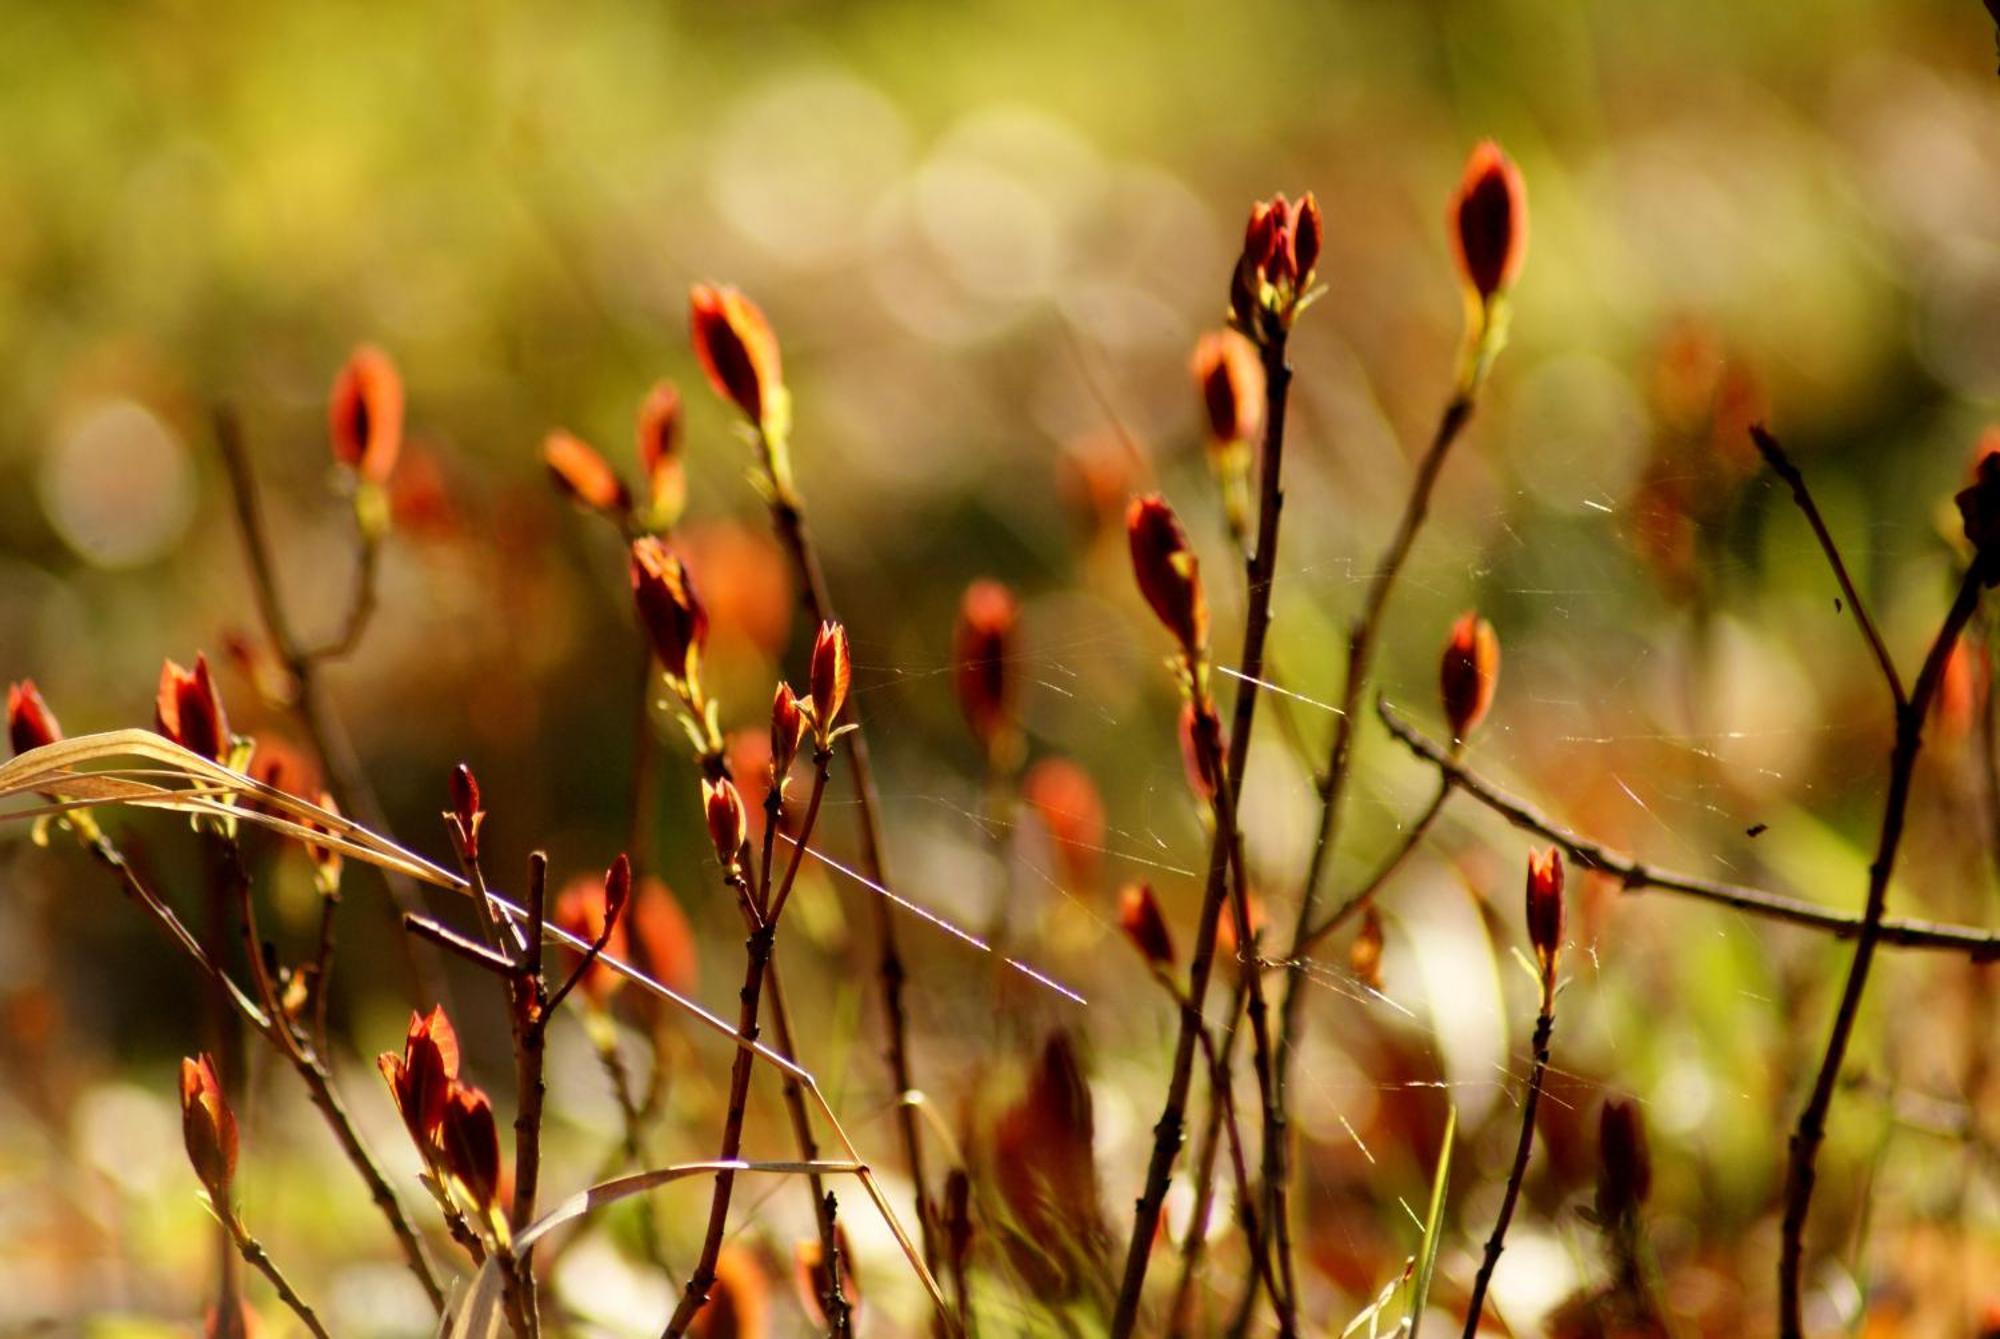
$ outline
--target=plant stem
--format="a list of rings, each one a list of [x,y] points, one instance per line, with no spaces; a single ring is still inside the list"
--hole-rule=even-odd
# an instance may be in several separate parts
[[[1438,769],[1451,785],[1521,830],[1534,833],[1562,848],[1579,865],[1614,877],[1627,894],[1650,888],[1687,896],[1749,914],[1826,933],[1837,939],[1859,938],[1865,918],[1833,911],[1803,900],[1750,887],[1654,869],[1612,851],[1593,840],[1560,827],[1533,808],[1452,758],[1443,748],[1419,734],[1388,703],[1378,700],[1376,712],[1389,732],[1419,758]],[[1876,941],[1880,946],[1959,953],[1978,963],[2000,959],[2000,933],[1926,920],[1884,916],[1876,927]]]
[[[921,1126],[910,1096],[916,1091],[910,1062],[907,1014],[903,996],[906,973],[889,907],[879,898],[869,898],[878,946],[877,979],[887,1035],[887,1058],[896,1093],[897,1125],[914,1193],[923,1258],[927,1269],[935,1276],[938,1259],[934,1205],[927,1184]],[[763,444],[770,485],[770,507],[774,524],[800,578],[808,611],[816,625],[837,618],[824,571],[804,515],[802,500],[788,482],[788,470],[777,469],[773,444],[766,439]],[[851,695],[845,709],[854,729],[848,733],[847,759],[858,802],[858,831],[863,871],[878,885],[892,887],[884,860],[879,798],[859,704]]]
[[[1816,1178],[1816,1157],[1825,1134],[1825,1123],[1859,1009],[1876,946],[1881,941],[1888,886],[1896,860],[1925,719],[1953,646],[1975,611],[1992,560],[1982,553],[1967,571],[1908,698],[1897,705],[1887,795],[1874,858],[1870,866],[1867,898],[1854,954],[1817,1078],[1790,1140],[1779,1268],[1779,1332],[1782,1339],[1798,1339],[1803,1333],[1802,1274],[1805,1227]]]
[[[1136,1325],[1141,1294],[1174,1162],[1184,1140],[1185,1111],[1215,950],[1216,933],[1226,897],[1232,850],[1237,847],[1233,802],[1220,799],[1241,792],[1264,661],[1282,505],[1281,471],[1291,370],[1283,333],[1260,347],[1266,375],[1266,430],[1260,475],[1257,541],[1248,563],[1248,596],[1238,686],[1225,767],[1217,768],[1218,822],[1211,849],[1207,883],[1191,962],[1189,984],[1166,1097],[1135,1218],[1110,1333],[1112,1339],[1129,1339]],[[1260,1097],[1265,1116],[1265,1161],[1282,1163],[1285,1140],[1282,1109],[1277,1100],[1268,1050],[1260,1043]],[[1244,980],[1255,1033],[1264,1026],[1257,951],[1248,933],[1248,907],[1238,899],[1239,952],[1245,955]],[[1285,1279],[1290,1280],[1289,1228],[1280,1222],[1282,1204],[1271,1216]],[[1280,1311],[1281,1323],[1289,1327],[1290,1286]],[[1220,736],[1212,704],[1207,707],[1208,728]]]
[[[1532,1148],[1536,1114],[1549,1061],[1550,1041],[1553,1025],[1553,991],[1545,986],[1541,1011],[1533,1036],[1533,1067],[1523,1105],[1520,1133],[1497,1220],[1473,1284],[1463,1339],[1472,1339],[1477,1333],[1490,1280],[1504,1247],[1504,1239],[1518,1199]]]
[[[227,1227],[243,1260],[264,1275],[273,1287],[279,1298],[300,1320],[316,1339],[329,1339],[328,1333],[311,1307],[302,1299],[259,1242],[249,1234],[240,1221],[230,1221]]]
[[[1308,954],[1327,937],[1336,932],[1355,915],[1367,908],[1376,895],[1420,844],[1439,815],[1450,793],[1453,784],[1448,775],[1440,778],[1438,789],[1426,808],[1406,832],[1403,840],[1362,887],[1302,937],[1296,947],[1298,955]]]

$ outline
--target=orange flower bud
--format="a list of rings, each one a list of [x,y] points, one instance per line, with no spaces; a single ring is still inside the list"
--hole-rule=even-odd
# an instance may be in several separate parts
[[[1526,919],[1529,939],[1542,969],[1545,987],[1553,983],[1557,956],[1561,948],[1564,931],[1564,865],[1559,849],[1552,846],[1543,851],[1530,853],[1526,889]]]
[[[329,399],[329,426],[334,458],[368,482],[380,484],[391,475],[403,440],[404,394],[400,376],[392,360],[378,348],[366,344],[356,349],[337,375]]]
[[[717,394],[733,402],[760,429],[766,425],[783,391],[779,349],[775,336],[761,309],[733,287],[697,283],[691,290],[690,303],[693,344],[698,361]]]
[[[180,1094],[185,1148],[192,1167],[220,1213],[226,1213],[238,1154],[238,1127],[210,1055],[204,1052],[199,1058],[184,1058],[180,1066]]]
[[[810,686],[816,733],[822,747],[826,747],[850,691],[852,671],[848,634],[840,623],[829,620],[822,625],[817,635],[810,665]]]
[[[629,491],[600,453],[579,438],[565,431],[557,430],[546,435],[542,448],[543,460],[557,486],[575,502],[591,509],[620,514],[627,512],[632,504]]]
[[[1607,1098],[1600,1108],[1599,1129],[1600,1162],[1594,1207],[1599,1223],[1609,1226],[1637,1212],[1651,1193],[1652,1167],[1643,1117],[1637,1103],[1628,1098]]]
[[[1179,717],[1178,735],[1185,775],[1191,791],[1206,807],[1213,804],[1218,790],[1217,759],[1210,758],[1203,748],[1198,734],[1200,723],[1194,703],[1190,701],[1183,704]],[[1217,747],[1218,758],[1223,748]]]
[[[771,721],[771,759],[769,767],[772,788],[782,794],[783,779],[790,768],[806,736],[810,723],[790,685],[781,681],[775,690]]]
[[[702,789],[706,822],[716,855],[729,877],[736,877],[740,868],[740,855],[749,838],[748,814],[734,781],[724,778],[717,781],[702,780]]]
[[[1022,795],[1048,831],[1072,891],[1085,891],[1095,886],[1107,828],[1103,801],[1089,773],[1068,758],[1050,757],[1037,761],[1022,780]]]
[[[1265,373],[1252,343],[1234,329],[1205,333],[1197,343],[1190,366],[1206,412],[1209,439],[1212,447],[1253,442],[1261,435],[1265,392]]]
[[[961,711],[973,734],[991,756],[1004,751],[1013,734],[1014,671],[1012,665],[1020,606],[1007,586],[992,580],[973,581],[963,595],[953,639],[954,685]]]
[[[1525,183],[1517,167],[1492,139],[1479,142],[1469,157],[1461,183],[1452,200],[1449,219],[1450,233],[1462,279],[1483,303],[1514,285],[1524,260],[1528,237]]]
[[[500,1184],[500,1149],[494,1114],[489,1097],[475,1086],[453,1082],[447,1097],[439,1133],[440,1161],[443,1170],[458,1181],[470,1201],[483,1212],[492,1210]]]
[[[1495,697],[1500,653],[1497,636],[1489,622],[1468,611],[1454,623],[1440,662],[1440,689],[1445,715],[1455,743],[1463,743],[1486,716]]]
[[[1139,591],[1191,663],[1199,661],[1205,653],[1208,628],[1208,612],[1199,573],[1199,563],[1173,510],[1157,493],[1134,498],[1127,511],[1128,540]]]
[[[478,858],[478,834],[485,815],[479,786],[473,773],[466,764],[460,763],[453,770],[450,780],[452,812],[464,837],[467,858]]]
[[[412,1013],[402,1057],[384,1052],[377,1061],[411,1137],[427,1162],[436,1162],[438,1132],[444,1115],[447,1096],[459,1073],[460,1053],[455,1031],[440,1005],[426,1015]]]
[[[693,933],[683,910],[663,881],[650,877],[639,880],[630,912],[631,939],[638,949],[639,965],[661,983],[685,995],[693,992],[698,986],[698,964]]]
[[[639,619],[668,676],[684,682],[694,681],[708,632],[708,617],[694,590],[685,565],[657,537],[645,536],[632,543],[630,569],[632,586]]]
[[[671,382],[661,381],[651,389],[642,404],[637,419],[636,433],[638,458],[647,482],[650,504],[658,520],[669,525],[678,518],[685,504],[686,484],[680,449],[680,438],[683,408],[678,390]]]
[[[233,745],[224,708],[211,677],[205,654],[198,654],[192,672],[169,659],[164,663],[156,698],[156,731],[193,752],[216,761],[224,760]]]
[[[1175,965],[1176,956],[1171,933],[1152,889],[1148,883],[1136,882],[1125,887],[1120,894],[1119,909],[1119,923],[1123,932],[1150,965],[1168,970]]]
[[[743,1248],[732,1244],[724,1247],[716,1262],[714,1283],[708,1300],[696,1314],[690,1327],[691,1339],[764,1339],[768,1332],[769,1282],[755,1256]]]
[[[60,725],[49,709],[32,679],[9,684],[7,695],[8,730],[12,751],[17,755],[60,740],[62,736]]]

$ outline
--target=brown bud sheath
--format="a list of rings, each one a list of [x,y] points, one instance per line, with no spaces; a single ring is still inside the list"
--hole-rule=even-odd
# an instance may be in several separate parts
[[[329,399],[329,427],[334,458],[368,482],[380,484],[391,475],[403,440],[404,392],[399,373],[387,354],[372,345],[357,348],[337,375]]]
[[[1015,676],[1012,664],[1019,613],[1018,602],[1009,588],[995,580],[973,581],[962,598],[953,638],[954,688],[963,717],[975,737],[991,756],[1012,735]]]
[[[782,387],[781,363],[776,337],[760,309],[733,287],[697,283],[689,294],[693,348],[704,372],[717,394],[735,403],[755,426],[763,427]]]
[[[1529,939],[1541,967],[1545,989],[1553,983],[1557,956],[1561,948],[1564,930],[1564,865],[1559,848],[1552,846],[1543,851],[1530,853],[1526,886],[1526,921]]]
[[[461,1184],[471,1202],[482,1211],[490,1211],[497,1196],[500,1178],[500,1151],[496,1124],[490,1100],[481,1089],[462,1083],[453,1083],[447,1098],[440,1133],[441,1162],[445,1170]]]
[[[193,752],[221,762],[230,750],[231,742],[226,713],[213,681],[204,654],[199,654],[191,671],[168,659],[163,665],[156,700],[156,731]]]
[[[204,1052],[199,1058],[184,1058],[180,1066],[180,1094],[185,1148],[192,1167],[220,1213],[226,1213],[238,1155],[238,1132],[235,1117],[226,1099],[211,1056]]]
[[[1265,390],[1264,370],[1252,343],[1233,329],[1206,333],[1198,341],[1189,367],[1201,395],[1211,447],[1253,442],[1261,435]]]
[[[682,681],[691,681],[695,676],[708,631],[707,615],[695,592],[685,565],[655,536],[645,536],[632,543],[630,567],[632,587],[639,618],[657,656],[669,676]]]
[[[542,447],[543,460],[557,486],[576,503],[595,510],[616,513],[625,513],[631,506],[630,492],[600,453],[579,438],[565,431],[557,430],[546,435]]]
[[[770,730],[771,750],[770,773],[772,788],[779,788],[796,757],[811,724],[790,685],[781,681],[775,690]]]
[[[650,506],[668,524],[677,519],[685,503],[686,486],[680,448],[680,440],[683,408],[680,395],[673,383],[661,381],[652,388],[641,405],[636,424],[637,454],[647,483]]]
[[[703,780],[702,785],[705,819],[716,855],[729,877],[734,877],[739,870],[740,853],[748,840],[749,832],[748,814],[736,785],[726,777],[717,781]]]
[[[1127,511],[1128,539],[1137,585],[1162,625],[1174,636],[1189,663],[1199,662],[1205,654],[1208,628],[1208,612],[1199,573],[1199,563],[1173,510],[1157,493],[1134,498]]]
[[[1636,1102],[1628,1098],[1607,1098],[1600,1108],[1599,1127],[1600,1164],[1596,1191],[1595,1210],[1599,1222],[1608,1226],[1637,1212],[1651,1193],[1652,1167],[1643,1117]]]
[[[1469,610],[1454,623],[1440,662],[1440,690],[1445,714],[1454,743],[1463,743],[1486,716],[1492,704],[1496,690],[1500,653],[1496,633],[1488,622]]]
[[[848,636],[843,625],[830,620],[822,624],[816,638],[810,666],[810,687],[816,732],[822,747],[826,747],[849,693],[852,671]]]
[[[1494,140],[1481,140],[1469,157],[1461,183],[1452,200],[1448,221],[1450,234],[1463,281],[1483,303],[1513,286],[1524,261],[1528,238],[1525,184],[1519,171]]]
[[[62,734],[59,723],[49,710],[32,679],[9,684],[7,695],[8,732],[12,750],[15,755],[61,740]]]
[[[453,770],[450,780],[452,811],[463,834],[467,858],[476,860],[478,856],[478,834],[485,815],[482,805],[481,793],[475,776],[466,764],[460,763]]]
[[[1120,895],[1119,920],[1121,929],[1150,965],[1171,970],[1176,960],[1171,934],[1151,886],[1142,881],[1125,886]]]

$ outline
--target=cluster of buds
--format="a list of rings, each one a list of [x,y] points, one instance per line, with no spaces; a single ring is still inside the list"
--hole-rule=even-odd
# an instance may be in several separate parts
[[[1119,900],[1119,923],[1121,930],[1150,966],[1161,971],[1171,971],[1177,958],[1170,930],[1151,886],[1144,882],[1135,882],[1124,887]]]
[[[953,637],[953,684],[961,713],[994,770],[1002,769],[1012,762],[1020,744],[1015,718],[1016,675],[1013,666],[1019,615],[1019,603],[1010,589],[997,581],[981,579],[972,583],[963,594]]]
[[[456,1033],[440,1006],[427,1015],[412,1014],[402,1056],[384,1052],[377,1061],[406,1127],[425,1164],[433,1191],[444,1202],[452,1188],[480,1219],[497,1231],[502,1221],[494,1211],[500,1196],[500,1148],[491,1101],[483,1091],[459,1080],[460,1052]]]
[[[705,756],[719,754],[722,746],[717,710],[703,692],[699,672],[710,623],[684,563],[659,537],[647,535],[633,542],[630,551],[630,577],[638,618],[680,707],[684,725],[698,752]]]
[[[1284,338],[1298,312],[1311,300],[1315,271],[1322,244],[1322,218],[1315,197],[1309,192],[1294,204],[1282,194],[1253,206],[1246,227],[1244,245],[1231,282],[1230,309],[1233,325],[1259,345],[1268,346]]]
[[[227,714],[213,680],[205,654],[198,654],[192,671],[169,659],[163,665],[156,696],[155,731],[194,753],[217,762],[229,763],[237,747],[228,725]]]
[[[734,287],[705,283],[694,285],[690,293],[691,336],[698,362],[716,393],[736,406],[765,445],[774,480],[782,489],[790,486],[782,468],[790,417],[789,394],[784,384],[779,348],[773,329],[759,307]]]
[[[572,433],[557,429],[544,437],[542,459],[557,487],[579,506],[608,515],[622,527],[660,533],[672,528],[684,510],[686,495],[685,472],[680,450],[681,401],[677,388],[664,380],[653,387],[640,406],[636,421],[637,453],[646,487],[644,508],[635,507],[634,492],[599,451]]]
[[[1496,633],[1490,623],[1469,610],[1454,622],[1440,660],[1439,681],[1442,702],[1454,749],[1461,748],[1490,710],[1496,691],[1500,651]]]
[[[404,388],[395,363],[380,349],[366,344],[356,349],[337,374],[328,399],[328,423],[333,459],[356,480],[355,508],[364,536],[377,539],[387,528],[390,514],[385,488],[400,454],[404,431]]]
[[[1266,377],[1256,349],[1245,336],[1232,329],[1205,333],[1196,344],[1190,367],[1204,410],[1206,455],[1221,491],[1228,530],[1240,545],[1247,537],[1250,519],[1248,482],[1252,457],[1264,427]]]
[[[1209,616],[1197,558],[1173,509],[1158,493],[1134,498],[1127,512],[1127,534],[1135,576],[1140,592],[1164,627],[1173,635],[1192,682],[1200,683],[1206,662]]]
[[[1505,298],[1519,276],[1529,239],[1525,183],[1518,168],[1490,138],[1475,145],[1448,210],[1448,230],[1466,299],[1468,355],[1463,375],[1469,386],[1476,383],[1504,337]]]
[[[1560,850],[1553,846],[1542,851],[1530,852],[1526,882],[1525,915],[1529,941],[1534,952],[1545,1014],[1552,1004],[1556,987],[1558,963],[1563,940],[1565,915],[1564,898],[1565,869]]]
[[[231,1193],[238,1157],[238,1127],[211,1055],[204,1053],[197,1058],[184,1058],[181,1063],[179,1088],[184,1144],[188,1159],[217,1216],[229,1222]]]

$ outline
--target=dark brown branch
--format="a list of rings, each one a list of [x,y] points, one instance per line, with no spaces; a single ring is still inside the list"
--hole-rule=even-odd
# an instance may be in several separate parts
[[[1212,842],[1206,889],[1191,962],[1189,984],[1166,1097],[1135,1218],[1110,1333],[1112,1339],[1128,1339],[1136,1326],[1141,1295],[1173,1166],[1184,1139],[1186,1106],[1215,950],[1216,933],[1226,898],[1229,868],[1241,842],[1235,831],[1233,803],[1220,798],[1241,792],[1263,668],[1283,499],[1281,473],[1291,369],[1282,332],[1260,348],[1266,376],[1266,431],[1262,454],[1257,542],[1247,565],[1248,595],[1237,695],[1227,750],[1227,767],[1217,769],[1218,825]],[[1280,1060],[1270,1054],[1255,946],[1248,932],[1247,904],[1240,896],[1237,905],[1239,952],[1245,955],[1243,982],[1257,1046],[1260,1102],[1264,1112],[1266,1193],[1274,1201],[1270,1220],[1286,1288],[1278,1319],[1287,1334],[1293,1327],[1289,1227],[1283,1199],[1287,1136],[1275,1079]],[[1211,704],[1204,714],[1214,736],[1221,733]]]
[[[1862,932],[1864,918],[1824,908],[1804,900],[1747,886],[1655,870],[1562,827],[1452,758],[1446,750],[1416,732],[1386,701],[1377,700],[1377,714],[1391,734],[1460,790],[1516,827],[1559,845],[1577,864],[1616,878],[1628,894],[1651,888],[1692,897],[1752,915],[1816,930],[1840,939],[1857,938]],[[1926,920],[1884,917],[1877,926],[1876,940],[1887,946],[1967,954],[1975,963],[2000,959],[2000,933]]]
[[[1804,1231],[1816,1178],[1816,1157],[1824,1137],[1826,1120],[1865,989],[1874,951],[1883,938],[1887,892],[1897,857],[1925,719],[1952,650],[1975,610],[1993,560],[1982,553],[1965,575],[1907,700],[1898,699],[1887,796],[1875,854],[1870,866],[1867,898],[1854,954],[1822,1062],[1809,1097],[1791,1137],[1786,1180],[1779,1272],[1779,1330],[1781,1339],[1799,1339],[1803,1334],[1802,1272],[1804,1251]]]
[[[1517,1203],[1532,1149],[1536,1115],[1549,1061],[1553,1016],[1553,997],[1545,990],[1543,1005],[1533,1036],[1533,1066],[1522,1110],[1521,1128],[1498,1216],[1473,1283],[1463,1339],[1475,1339],[1491,1277],[1504,1247],[1504,1239]]]
[[[440,923],[426,917],[412,914],[403,917],[402,924],[406,931],[466,960],[473,965],[509,980],[520,972],[520,966],[512,960]]]
[[[260,1272],[270,1282],[280,1301],[288,1307],[317,1339],[329,1339],[328,1333],[312,1308],[302,1299],[259,1242],[251,1236],[230,1210],[221,1209],[229,1218],[228,1228],[244,1261]]]
[[[1897,707],[1901,707],[1908,699],[1894,662],[1852,580],[1842,556],[1813,499],[1802,474],[1788,457],[1777,440],[1760,424],[1752,424],[1748,432],[1767,466],[1790,488],[1793,499],[1815,535],[1859,628],[1875,659]]]
[[[1440,777],[1440,784],[1433,798],[1419,817],[1406,832],[1403,840],[1383,862],[1365,884],[1305,935],[1296,947],[1300,955],[1310,954],[1317,945],[1370,905],[1377,894],[1421,843],[1440,814],[1453,786],[1451,778]]]

